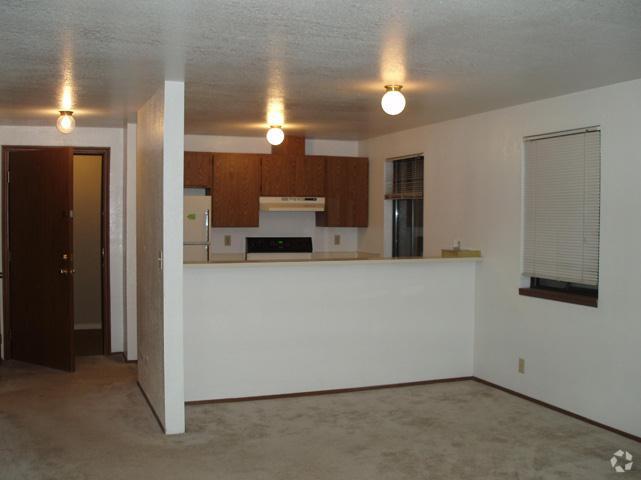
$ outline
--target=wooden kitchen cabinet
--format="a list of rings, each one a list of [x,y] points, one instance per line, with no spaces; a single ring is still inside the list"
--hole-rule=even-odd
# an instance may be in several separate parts
[[[316,212],[316,226],[333,227],[368,227],[368,204],[369,200],[368,189],[369,162],[367,158],[345,157],[326,157],[326,184],[325,188],[326,208],[324,212]]]
[[[295,196],[308,197],[321,197],[325,196],[326,173],[326,157],[320,156],[298,156],[296,159],[296,165]]]
[[[262,157],[261,170],[261,196],[278,196],[317,197],[325,195],[325,157],[319,156],[289,155],[267,155]]]
[[[211,188],[212,180],[212,154],[204,152],[184,152],[184,187],[189,188]]]
[[[246,154],[216,153],[213,156],[212,207],[212,227],[259,227],[259,199],[261,188],[261,156],[256,154]]]
[[[306,148],[305,143],[305,137],[289,135],[286,135],[283,142],[279,145],[276,146],[272,146],[271,153],[275,155],[292,156],[301,156],[305,155]]]
[[[295,196],[296,184],[296,157],[287,155],[264,155],[261,161],[261,196]]]

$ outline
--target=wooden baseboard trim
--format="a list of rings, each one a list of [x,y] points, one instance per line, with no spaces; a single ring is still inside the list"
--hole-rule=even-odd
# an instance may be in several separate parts
[[[469,375],[468,377],[458,377],[421,381],[379,385],[360,387],[336,389],[322,390],[268,395],[217,399],[190,401],[185,402],[186,405],[196,405],[220,403],[227,403],[266,400],[301,397],[338,394],[350,393],[374,390],[405,387],[443,383],[464,381],[475,379]]]
[[[635,435],[604,424],[564,409],[526,395],[510,389],[477,377],[472,377],[472,379],[478,382],[531,402],[571,417],[584,422],[622,436],[635,441],[641,443],[641,437]]]
[[[136,383],[140,391],[148,406],[153,414],[154,417],[162,431],[162,432],[166,434],[166,432],[165,428],[157,414],[148,397],[144,390],[140,384],[138,380]]]

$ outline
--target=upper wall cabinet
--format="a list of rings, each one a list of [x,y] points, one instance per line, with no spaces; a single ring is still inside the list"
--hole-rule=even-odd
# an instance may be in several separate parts
[[[297,155],[267,155],[262,157],[262,165],[261,196],[325,196],[325,157]]]
[[[316,213],[316,226],[333,227],[368,227],[368,204],[369,200],[368,189],[369,162],[367,158],[343,157],[326,157],[326,211]]]
[[[296,158],[296,196],[324,197],[326,193],[326,157],[318,156],[300,156]]]
[[[184,186],[188,188],[211,188],[212,178],[212,154],[203,152],[184,152]]]
[[[220,154],[216,153],[213,158],[212,207],[212,227],[259,227],[259,200],[261,185],[261,156],[256,154]]]
[[[290,155],[266,155],[262,157],[261,172],[261,196],[294,196],[294,192],[296,188],[296,158]]]
[[[305,156],[305,137],[296,136],[290,135],[286,135],[283,142],[279,145],[276,146],[272,146],[271,153],[275,155],[284,155]]]

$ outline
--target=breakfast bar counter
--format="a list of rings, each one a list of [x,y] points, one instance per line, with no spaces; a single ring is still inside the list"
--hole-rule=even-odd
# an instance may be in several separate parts
[[[330,253],[314,253],[311,258],[307,259],[269,260],[246,260],[244,254],[236,254],[218,255],[214,254],[209,262],[185,262],[186,266],[238,266],[242,267],[265,265],[263,266],[290,265],[303,265],[313,263],[327,263],[332,264],[336,263],[341,264],[345,262],[374,263],[390,263],[441,262],[479,262],[481,257],[469,258],[418,257],[384,257],[379,255],[359,252],[353,253]]]
[[[480,259],[413,258],[409,259],[362,258],[328,258],[303,261],[235,262],[184,265],[184,329],[185,395],[188,402],[373,386],[469,376],[473,374],[473,349],[476,300],[476,274]]]

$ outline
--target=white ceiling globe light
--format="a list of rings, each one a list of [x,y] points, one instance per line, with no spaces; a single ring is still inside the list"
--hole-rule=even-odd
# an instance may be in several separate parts
[[[73,111],[60,111],[60,115],[57,120],[56,125],[57,128],[61,133],[66,134],[71,133],[75,128],[76,123],[73,117]]]
[[[266,136],[267,140],[270,144],[275,146],[279,145],[284,141],[285,135],[281,127],[279,126],[272,126],[267,132]]]
[[[400,91],[402,87],[401,85],[385,85],[386,92],[381,99],[381,105],[384,112],[390,115],[397,115],[404,111],[406,104],[406,100],[404,96]]]

